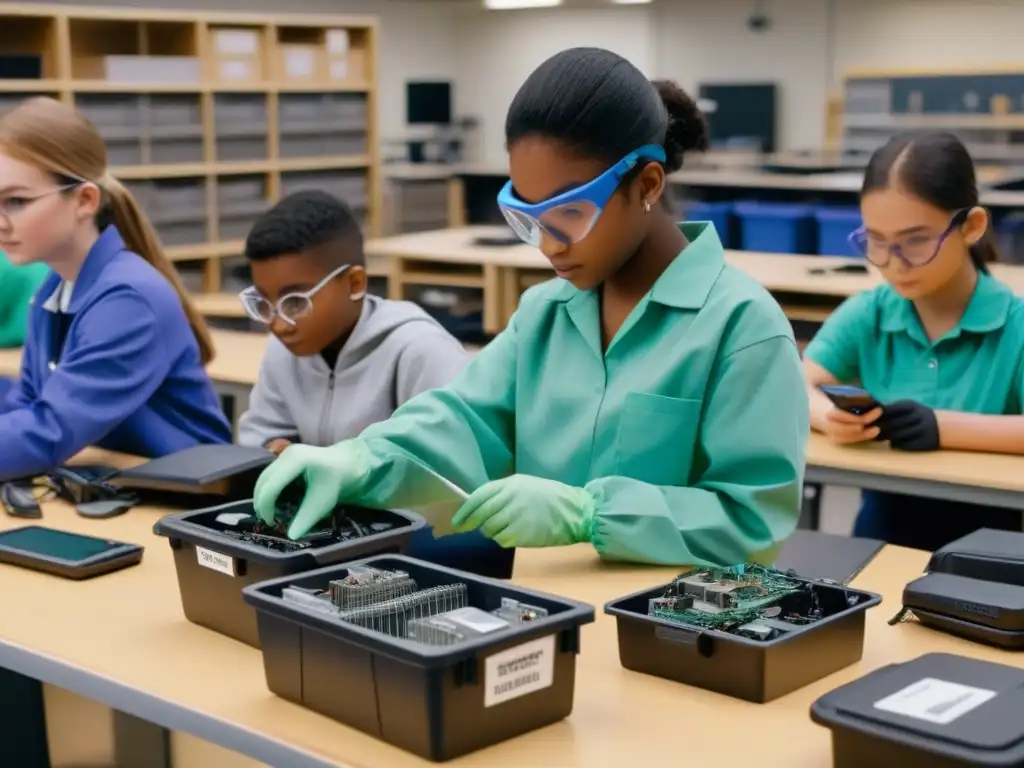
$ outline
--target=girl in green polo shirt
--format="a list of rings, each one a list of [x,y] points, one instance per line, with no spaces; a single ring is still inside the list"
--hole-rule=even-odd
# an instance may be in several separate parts
[[[0,251],[0,348],[20,347],[24,341],[29,303],[48,271],[48,267],[42,263],[23,266],[14,266],[7,258],[3,251]]]
[[[867,168],[861,193],[862,228],[851,235],[851,241],[880,271],[888,283],[850,298],[827,320],[805,351],[804,370],[811,397],[811,426],[841,445],[876,440],[889,441],[893,448],[907,451],[960,450],[1024,454],[1024,302],[989,273],[986,264],[997,259],[987,212],[980,206],[973,161],[963,144],[952,134],[931,133],[895,137],[874,153]],[[980,527],[1021,530],[1020,511],[887,493],[866,492],[853,534],[931,551]],[[837,410],[816,387],[834,383],[859,384],[884,405],[859,417]]]
[[[24,266],[16,266],[10,263],[3,251],[0,251],[0,348],[19,347],[24,343],[29,303],[48,271],[48,267],[43,263]],[[4,398],[11,385],[10,380],[0,376],[0,399]]]

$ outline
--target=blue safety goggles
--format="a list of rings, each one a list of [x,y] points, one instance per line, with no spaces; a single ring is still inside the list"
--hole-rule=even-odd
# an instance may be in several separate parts
[[[534,246],[539,246],[544,233],[566,244],[578,242],[587,236],[596,224],[604,208],[627,174],[642,160],[666,162],[665,148],[658,145],[647,145],[631,152],[606,171],[591,181],[557,195],[541,203],[529,204],[517,198],[514,194],[511,179],[506,183],[497,197],[499,207],[507,222],[521,239]]]

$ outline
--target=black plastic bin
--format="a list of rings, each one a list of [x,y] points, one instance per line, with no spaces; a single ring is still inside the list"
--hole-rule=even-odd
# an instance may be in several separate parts
[[[1024,719],[1020,714],[1024,704],[1024,669],[943,653],[930,653],[908,662],[886,666],[827,693],[812,704],[810,719],[832,731],[833,767],[838,768],[862,768],[869,766],[908,768],[1005,768],[1024,765]]]
[[[604,612],[616,617],[620,663],[627,669],[679,682],[757,703],[768,702],[859,661],[863,652],[865,611],[881,602],[881,596],[828,582],[791,577],[796,581],[813,584],[823,602],[842,607],[831,615],[770,640],[755,640],[720,631],[691,628],[684,624],[648,615],[649,600],[665,593],[665,585],[629,595],[606,604]]]
[[[253,585],[244,590],[245,601],[256,608],[268,686],[274,693],[422,757],[436,761],[451,759],[564,719],[572,712],[581,626],[594,620],[593,606],[403,556],[378,556],[344,566],[331,567]],[[497,610],[505,597],[547,610],[547,616],[448,646],[425,645],[352,624],[330,615],[301,609],[281,597],[284,587],[326,589],[331,580],[345,578],[356,565],[408,573],[421,590],[456,583],[466,584],[467,605],[487,611]]]
[[[413,535],[427,524],[424,519],[410,512],[350,508],[350,512],[365,521],[394,523],[397,527],[389,531],[369,535],[350,541],[317,546],[294,552],[281,552],[231,538],[220,533],[215,518],[224,513],[255,514],[251,500],[162,517],[154,526],[154,533],[169,538],[174,557],[184,614],[189,621],[217,631],[255,647],[260,647],[255,612],[243,601],[242,588],[250,584],[378,554],[405,551]]]

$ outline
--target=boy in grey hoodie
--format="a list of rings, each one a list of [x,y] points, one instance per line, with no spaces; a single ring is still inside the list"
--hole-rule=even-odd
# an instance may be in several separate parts
[[[240,419],[238,442],[243,445],[262,446],[279,453],[294,441],[324,447],[356,436],[368,425],[389,418],[397,407],[421,392],[447,384],[461,371],[470,358],[460,343],[414,303],[390,301],[366,294],[367,280],[361,230],[347,205],[325,192],[300,192],[282,199],[256,222],[246,241],[245,254],[250,263],[254,285],[240,295],[250,317],[269,325],[272,334],[247,411]]]

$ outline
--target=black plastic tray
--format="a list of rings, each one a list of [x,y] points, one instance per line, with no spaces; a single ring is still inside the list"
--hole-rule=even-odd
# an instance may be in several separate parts
[[[422,518],[410,512],[358,509],[360,513],[375,519],[397,522],[401,527],[355,540],[312,547],[294,552],[280,552],[222,535],[210,525],[219,514],[233,512],[253,514],[252,500],[221,505],[205,509],[165,516],[155,523],[154,533],[169,538],[174,557],[183,609],[188,620],[256,647],[260,644],[255,614],[242,598],[242,588],[249,584],[377,554],[405,551],[414,533],[427,525]]]
[[[942,547],[931,555],[926,571],[937,572],[1024,587],[1024,532],[983,529],[979,529]]]
[[[265,449],[232,445],[199,445],[188,449],[156,459],[118,473],[107,481],[114,486],[147,492],[158,492],[183,495],[223,497],[223,500],[243,500],[251,498],[256,481],[261,473],[276,457]]]
[[[347,576],[347,566],[330,567],[245,587],[244,600],[256,609],[268,686],[274,693],[424,758],[442,762],[564,719],[572,710],[581,625],[594,621],[593,606],[403,556],[379,556],[363,560],[358,564],[407,572],[423,588],[460,582],[467,585],[469,605],[486,610],[498,609],[503,596],[546,609],[551,615],[483,638],[449,646],[425,646],[296,608],[280,596],[286,586],[326,589],[329,581]],[[495,695],[498,664],[536,654],[540,683],[550,678],[550,684],[488,705],[488,698]],[[502,676],[499,681],[506,686],[514,677]]]
[[[979,642],[1007,649],[1018,650],[1024,648],[1024,588],[1016,585],[989,581],[946,573],[934,572],[917,578],[906,585],[903,594],[903,607],[911,611],[922,625]]]
[[[687,684],[757,703],[768,702],[859,661],[863,653],[865,611],[881,603],[881,595],[834,584],[794,577],[844,601],[849,597],[857,597],[857,603],[821,620],[767,641],[759,641],[719,631],[690,628],[680,623],[648,615],[649,600],[664,594],[665,585],[631,594],[606,604],[605,613],[616,617],[620,663],[627,669]]]
[[[947,654],[932,653],[901,664],[888,665],[825,694],[811,705],[811,720],[832,730],[833,765],[837,768],[862,768],[869,766],[909,768],[1024,767],[1024,720],[1019,716],[1024,704],[1024,672],[1019,668]]]

